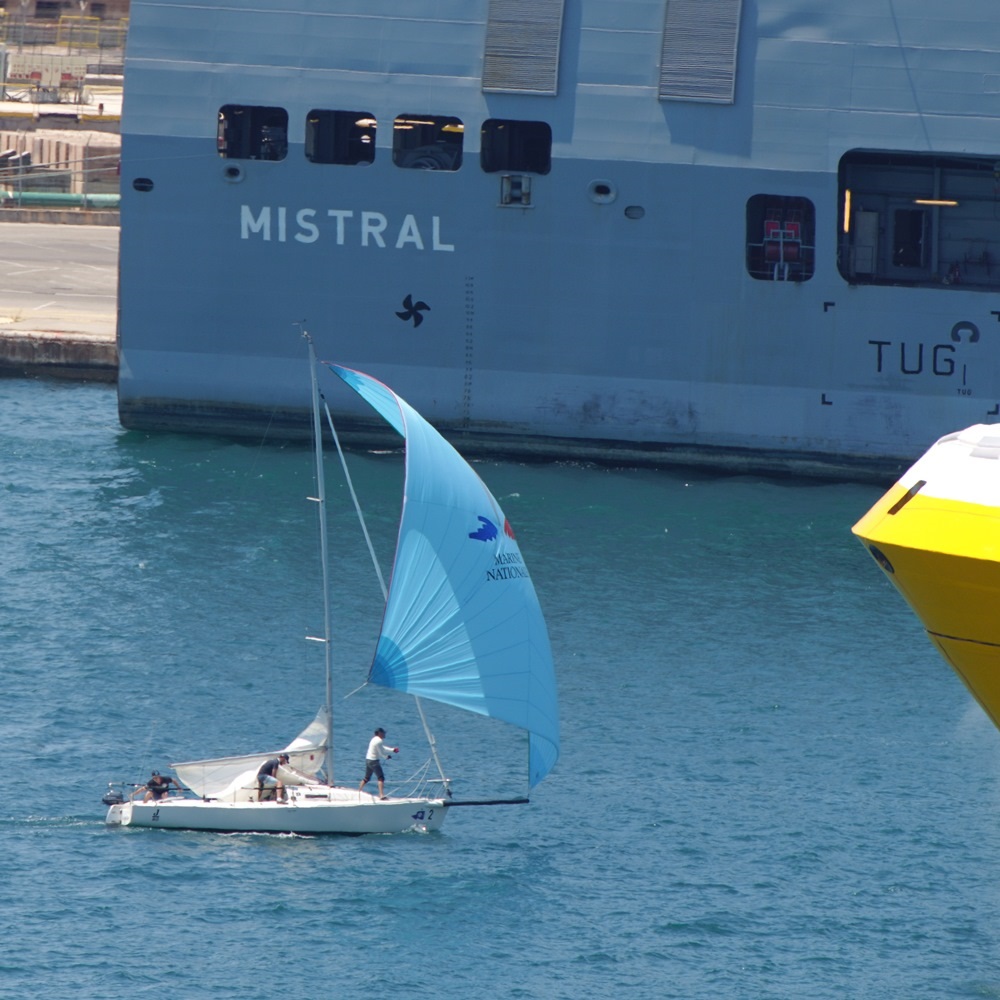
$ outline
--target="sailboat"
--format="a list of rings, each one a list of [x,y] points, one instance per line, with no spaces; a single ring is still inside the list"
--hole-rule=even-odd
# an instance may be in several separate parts
[[[326,702],[311,723],[282,750],[172,764],[185,793],[151,801],[109,801],[109,825],[214,831],[314,834],[366,834],[437,830],[453,806],[528,802],[527,797],[468,801],[454,799],[421,703],[429,699],[503,721],[528,731],[528,788],[540,782],[556,763],[559,750],[558,706],[551,649],[541,608],[513,531],[498,502],[472,468],[428,422],[391,389],[369,375],[337,365],[326,366],[405,439],[404,497],[390,584],[368,682],[410,694],[415,700],[440,778],[426,778],[411,795],[381,797],[334,783],[332,760],[332,649],[322,423],[315,350],[309,341],[315,460],[324,600],[324,634],[317,638],[326,648]],[[285,786],[285,801],[259,800],[258,768],[281,752],[289,756],[276,775]],[[327,422],[349,478],[329,408],[323,401]]]
[[[1000,592],[1000,426],[979,424],[941,438],[889,489],[852,529],[879,566],[921,620],[933,644],[978,701],[995,725],[1000,729],[1000,616],[996,615]]]

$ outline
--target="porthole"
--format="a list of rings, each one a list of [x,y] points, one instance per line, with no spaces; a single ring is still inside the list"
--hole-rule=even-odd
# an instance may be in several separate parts
[[[151,178],[142,177],[133,179],[132,185],[134,189],[139,192],[148,192],[153,190],[154,184]]]
[[[607,180],[599,179],[591,182],[589,186],[589,196],[592,201],[598,204],[610,204],[616,199],[617,193],[613,183]]]
[[[645,214],[645,210],[642,206],[632,205],[625,208],[624,213],[627,218],[633,220],[638,220],[643,218]]]
[[[894,575],[894,567],[884,553],[874,545],[869,545],[868,547],[871,554],[880,567],[886,572]]]
[[[234,164],[230,164],[223,168],[223,177],[226,182],[231,183],[238,183],[242,181],[245,175],[242,167]]]

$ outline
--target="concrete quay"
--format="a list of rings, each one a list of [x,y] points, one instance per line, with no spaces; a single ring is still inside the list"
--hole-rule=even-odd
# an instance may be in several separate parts
[[[117,381],[118,357],[116,337],[118,234],[117,225],[72,224],[31,221],[8,222],[7,211],[0,211],[0,375],[27,375]]]
[[[14,375],[60,377],[81,380],[116,382],[118,373],[118,353],[114,336],[63,333],[54,331],[13,331],[0,329],[0,375]]]
[[[73,208],[32,208],[9,205],[0,207],[0,375],[27,375],[115,381],[119,370],[116,338],[119,215],[117,211]],[[39,130],[56,129],[68,139],[89,133],[120,133],[121,83],[109,86],[88,84],[89,102],[84,104],[35,104],[28,101],[0,101],[0,130],[24,133],[25,142]]]

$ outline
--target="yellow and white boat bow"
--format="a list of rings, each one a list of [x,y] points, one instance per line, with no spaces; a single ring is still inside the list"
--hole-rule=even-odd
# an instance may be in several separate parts
[[[1000,425],[979,424],[941,438],[919,459],[852,529],[919,617],[930,638],[1000,729]]]

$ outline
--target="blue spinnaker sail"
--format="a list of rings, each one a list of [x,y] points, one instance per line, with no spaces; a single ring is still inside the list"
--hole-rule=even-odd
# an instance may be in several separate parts
[[[507,520],[492,493],[455,449],[418,413],[388,387],[363,373],[331,364],[330,368],[406,439],[404,500],[392,577],[380,637],[369,676],[372,682],[511,723],[529,731],[529,781],[532,788],[553,768],[560,750],[556,683],[547,631],[535,591]]]

